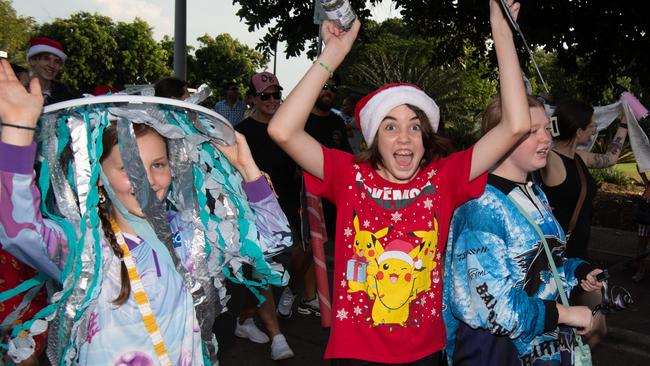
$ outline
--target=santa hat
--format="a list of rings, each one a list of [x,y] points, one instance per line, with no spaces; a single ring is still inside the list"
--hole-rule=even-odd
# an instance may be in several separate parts
[[[397,259],[405,262],[417,269],[421,268],[422,263],[420,259],[414,263],[413,258],[408,254],[414,247],[409,243],[400,239],[396,239],[392,241],[385,247],[385,251],[378,258],[378,263],[380,264],[385,261],[389,259]]]
[[[405,104],[410,104],[422,110],[427,116],[434,131],[437,131],[440,119],[440,115],[439,108],[433,99],[430,97],[416,85],[403,83],[388,84],[367,95],[356,104],[355,111],[355,115],[357,122],[367,144],[372,144],[380,124],[387,114],[395,107]]]
[[[59,42],[46,37],[33,37],[30,41],[30,46],[27,51],[26,55],[28,60],[33,56],[42,53],[50,53],[55,55],[59,57],[64,63],[67,58],[62,46]]]

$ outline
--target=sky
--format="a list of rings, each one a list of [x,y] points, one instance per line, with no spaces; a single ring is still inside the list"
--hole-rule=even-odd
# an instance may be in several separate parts
[[[132,21],[136,16],[146,21],[153,29],[154,38],[159,41],[165,35],[173,36],[174,16],[174,0],[15,0],[11,4],[19,15],[33,17],[39,24],[52,21],[57,18],[65,18],[78,11],[96,12],[110,17],[115,21]],[[187,42],[191,45],[196,45],[196,39],[206,33],[213,37],[222,33],[228,33],[241,42],[253,48],[264,31],[248,32],[246,25],[235,15],[240,6],[232,4],[232,0],[187,0]],[[284,54],[284,45],[280,44],[278,49],[277,70],[277,76],[286,91],[290,91],[295,85],[311,63],[305,55],[287,60]],[[391,0],[384,0],[381,4],[372,9],[373,18],[378,21],[399,15],[395,9]],[[273,61],[266,68],[272,72]]]

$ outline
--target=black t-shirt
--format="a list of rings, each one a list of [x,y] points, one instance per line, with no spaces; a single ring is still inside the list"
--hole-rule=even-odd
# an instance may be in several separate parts
[[[570,258],[578,257],[588,262],[588,247],[590,239],[591,222],[593,211],[593,201],[597,192],[596,182],[589,172],[585,164],[577,153],[573,159],[558,153],[561,158],[566,170],[566,178],[562,183],[556,186],[552,187],[542,184],[542,188],[546,195],[553,210],[553,214],[562,227],[565,232],[569,230],[569,224],[574,212],[577,203],[581,188],[580,179],[577,168],[576,163],[580,164],[581,169],[585,175],[586,181],[586,195],[578,216],[575,226],[566,244],[566,252],[565,257]]]
[[[75,95],[63,84],[52,80],[51,87],[49,93],[45,95],[44,100],[44,106],[72,99],[79,98]]]
[[[298,167],[292,159],[272,140],[268,134],[267,129],[268,124],[256,120],[249,116],[236,125],[235,129],[246,137],[249,146],[253,157],[259,168],[268,174],[271,178],[273,186],[278,196],[278,200],[284,212],[288,219],[294,233],[298,233],[300,228],[300,218],[299,214],[300,202],[301,178],[297,171]]]
[[[332,112],[326,116],[318,116],[312,113],[311,113],[306,123],[305,130],[308,134],[315,138],[318,142],[327,147],[353,153],[347,138],[347,131],[346,126],[342,118]]]

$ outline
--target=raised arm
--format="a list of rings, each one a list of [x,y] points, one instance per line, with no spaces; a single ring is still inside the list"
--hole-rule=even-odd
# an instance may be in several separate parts
[[[340,65],[351,48],[360,28],[358,19],[349,31],[343,32],[330,21],[324,21],[321,33],[325,47],[318,60],[311,66],[274,115],[268,126],[268,132],[271,137],[294,161],[306,171],[319,178],[323,178],[323,156],[320,144],[303,130],[309,115],[325,82],[331,77],[330,73]]]
[[[499,124],[479,140],[474,146],[470,176],[470,180],[479,176],[491,168],[530,130],[531,120],[524,83],[514,43],[512,31],[501,9],[499,0],[490,0],[490,19],[493,39],[498,61],[500,85],[500,91],[502,103],[502,118]],[[509,7],[516,20],[520,6],[512,0],[508,0]]]
[[[626,126],[619,126],[613,139],[609,144],[606,152],[601,154],[589,152],[590,151],[580,150],[576,151],[580,156],[588,167],[597,169],[604,168],[615,165],[622,151],[628,131]]]
[[[241,174],[244,180],[244,189],[247,194],[249,202],[256,215],[256,225],[260,236],[258,240],[271,252],[280,250],[292,246],[292,237],[289,223],[276,198],[269,184],[265,179],[253,158],[244,135],[236,131],[236,144],[228,146],[215,145]]]
[[[40,193],[34,183],[33,167],[36,147],[33,143],[34,129],[41,111],[43,101],[38,80],[34,78],[31,83],[31,93],[27,92],[22,84],[17,80],[9,63],[3,58],[0,62],[0,120],[2,124],[2,141],[0,149],[0,241],[4,249],[25,263],[60,282],[61,272],[59,266],[63,266],[67,251],[66,237],[57,225],[51,221],[43,219],[39,210],[40,200]],[[62,257],[62,262],[54,263],[50,258]]]

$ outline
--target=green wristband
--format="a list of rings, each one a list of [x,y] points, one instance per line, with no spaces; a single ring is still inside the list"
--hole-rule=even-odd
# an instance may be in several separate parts
[[[318,64],[319,65],[329,73],[331,79],[333,76],[333,70],[318,59],[317,58],[314,62],[314,64]]]

